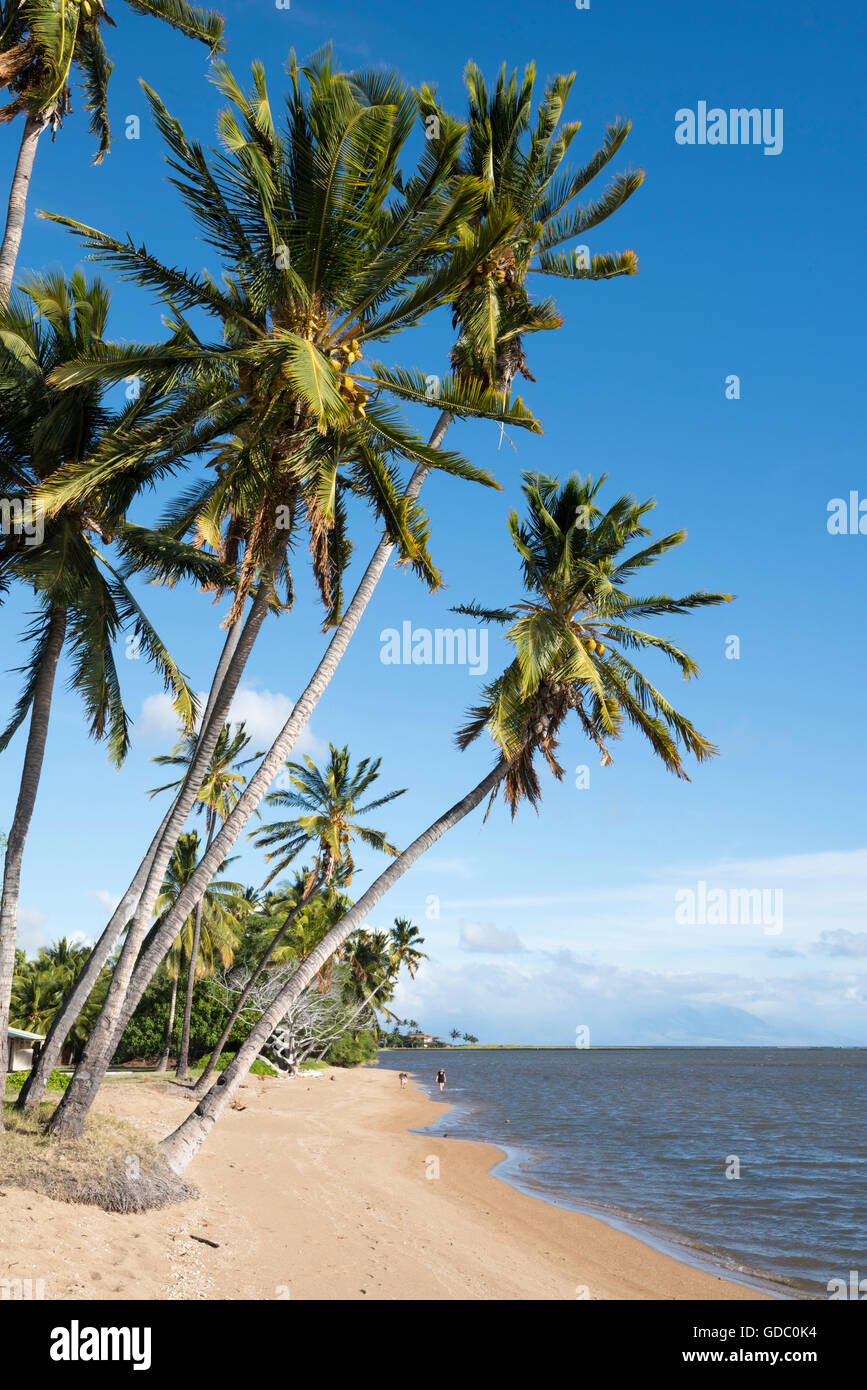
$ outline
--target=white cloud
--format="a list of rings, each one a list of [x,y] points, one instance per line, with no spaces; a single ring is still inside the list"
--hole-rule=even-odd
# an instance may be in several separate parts
[[[240,685],[230,708],[229,723],[244,722],[253,746],[252,751],[265,750],[271,745],[291,714],[294,703],[288,695],[256,687],[249,683]],[[169,693],[161,692],[147,697],[143,702],[141,715],[136,732],[142,737],[178,740],[178,723]],[[304,753],[317,758],[325,751],[325,746],[310,730],[308,725],[297,740],[291,756],[297,757]],[[207,701],[207,692],[197,692],[202,711]]]
[[[463,949],[472,952],[484,952],[502,954],[521,952],[524,947],[514,930],[501,928],[492,923],[482,923],[463,919],[460,928],[460,943]]]
[[[104,889],[97,889],[95,890],[89,890],[89,894],[99,902],[101,906],[110,913],[113,913],[121,901],[121,895],[115,895]]]
[[[844,929],[823,931],[814,947],[816,951],[838,956],[856,957],[867,957],[867,932],[852,932]]]
[[[441,963],[424,963],[414,981],[400,980],[392,1006],[401,1016],[424,1018],[428,1028],[441,1034],[457,1023],[486,1041],[569,1044],[580,1028],[590,1028],[590,1044],[773,1045],[864,1045],[867,1041],[864,980],[848,972],[807,977],[752,978],[737,973],[630,969],[596,960],[589,962],[566,950],[555,953],[528,952],[518,960],[472,961],[453,969]]]
[[[44,927],[49,919],[46,913],[38,910],[19,907],[18,912],[17,935],[16,945],[31,955],[35,953],[40,946],[48,944],[50,938]]]

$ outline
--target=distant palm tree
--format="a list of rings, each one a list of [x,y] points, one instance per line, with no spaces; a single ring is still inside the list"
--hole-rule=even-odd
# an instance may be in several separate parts
[[[111,145],[106,94],[112,66],[100,35],[100,24],[114,25],[102,0],[0,0],[0,89],[9,88],[13,99],[0,110],[0,124],[24,114],[25,124],[10,193],[5,232],[0,252],[0,303],[8,301],[23,229],[27,195],[40,134],[50,128],[53,137],[71,107],[70,77],[74,66],[84,79],[91,131],[100,141],[94,163],[100,163]],[[125,0],[133,11],[158,18],[186,35],[205,42],[213,54],[223,50],[223,19],[214,12],[206,13],[182,0]]]
[[[459,1030],[454,1027],[450,1032],[449,1036],[453,1041],[457,1041],[462,1036]]]
[[[166,961],[167,974],[174,981],[164,1053],[157,1069],[163,1070],[167,1067],[173,1029],[178,979],[183,958],[188,962],[188,996],[190,1000],[196,980],[212,975],[218,960],[225,968],[231,965],[238,942],[240,930],[236,907],[244,886],[231,881],[214,879],[196,911],[190,914]],[[197,833],[193,831],[181,836],[171,859],[162,890],[157,900],[156,910],[161,918],[170,910],[194,871],[198,860],[199,842]],[[190,1018],[185,1014],[182,1044],[189,1053]],[[182,1077],[179,1057],[178,1074]]]
[[[205,853],[210,846],[218,820],[224,822],[239,798],[246,780],[240,769],[262,755],[258,753],[243,760],[240,756],[251,742],[245,731],[245,726],[242,721],[234,730],[228,723],[221,730],[196,799],[196,812],[204,812],[206,832]],[[189,1081],[189,1043],[196,970],[191,967],[188,973],[181,1041],[177,1069],[177,1080]],[[189,769],[196,755],[198,739],[191,733],[167,755],[159,755],[152,760],[161,765]],[[193,915],[193,936],[189,951],[189,960],[196,963],[199,958],[199,942],[203,920],[203,900],[199,901]],[[147,793],[152,796],[167,790],[175,790],[183,784],[183,777]],[[239,895],[244,891],[239,884]],[[178,981],[175,976],[175,994]]]
[[[405,793],[406,788],[391,792],[364,805],[358,804],[378,777],[381,760],[362,759],[353,770],[348,747],[338,749],[331,744],[327,766],[321,771],[310,757],[305,757],[304,763],[286,762],[283,775],[291,789],[281,789],[266,795],[265,805],[306,812],[289,820],[272,823],[251,834],[258,848],[267,848],[266,861],[279,860],[263,883],[263,889],[311,844],[318,845],[316,872],[317,887],[331,879],[339,866],[344,872],[344,882],[349,885],[355,868],[349,845],[355,837],[369,847],[393,856],[398,852],[387,841],[383,832],[361,824],[359,819]]]
[[[307,756],[303,763],[286,762],[283,774],[291,789],[282,789],[269,794],[265,803],[306,813],[286,821],[274,822],[251,834],[259,847],[270,847],[265,862],[279,861],[262,885],[263,889],[310,845],[317,846],[317,858],[283,923],[260,958],[238,998],[218,1044],[196,1086],[195,1093],[202,1094],[210,1079],[218,1058],[255,985],[299,915],[315,894],[339,881],[340,888],[349,884],[355,868],[350,845],[356,837],[368,846],[394,857],[400,852],[386,840],[385,833],[360,823],[361,818],[405,793],[403,788],[358,806],[379,776],[381,759],[362,759],[353,769],[348,747],[339,749],[330,744],[329,759],[323,771]]]

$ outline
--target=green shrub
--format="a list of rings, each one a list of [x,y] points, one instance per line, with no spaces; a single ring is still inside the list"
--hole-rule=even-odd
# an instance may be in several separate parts
[[[159,1058],[163,1051],[170,1007],[171,983],[162,973],[148,986],[118,1045],[113,1061],[117,1065],[139,1058]],[[199,984],[194,995],[191,1022],[190,1057],[193,1062],[210,1054],[220,1037],[228,1017],[228,1010],[224,1002]],[[242,1044],[250,1030],[250,1022],[238,1020],[229,1036],[228,1045],[237,1049]],[[176,1016],[171,1053],[175,1056],[180,1040],[183,1007],[183,996],[181,991]]]
[[[50,1074],[47,1084],[47,1090],[64,1091],[68,1086],[71,1079],[70,1075],[54,1070]],[[7,1085],[10,1089],[20,1091],[23,1087],[30,1074],[29,1070],[8,1073]]]
[[[250,1068],[250,1074],[262,1076],[277,1076],[277,1070],[261,1057],[257,1057]],[[236,1054],[227,1050],[221,1054],[217,1061],[215,1070],[219,1072],[224,1071],[233,1060]],[[201,1065],[197,1070],[204,1070],[207,1059],[203,1057]]]
[[[331,1065],[345,1067],[355,1066],[374,1059],[377,1053],[376,1043],[372,1033],[368,1029],[355,1034],[348,1034],[331,1045],[326,1055],[325,1061]]]

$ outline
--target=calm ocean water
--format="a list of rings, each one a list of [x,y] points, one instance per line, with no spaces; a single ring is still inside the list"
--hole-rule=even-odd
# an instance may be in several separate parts
[[[494,1142],[509,1154],[495,1174],[537,1197],[597,1214],[688,1260],[771,1281],[796,1296],[828,1297],[827,1281],[857,1272],[867,1279],[867,1135],[865,1131],[867,1049],[664,1048],[632,1050],[495,1051],[425,1050],[380,1052],[380,1067],[407,1071],[430,1090],[433,1099],[455,1107],[424,1132]],[[441,1064],[449,1077],[445,1095],[440,1097],[433,1080]],[[725,1177],[733,1156],[739,1161],[739,1179]]]

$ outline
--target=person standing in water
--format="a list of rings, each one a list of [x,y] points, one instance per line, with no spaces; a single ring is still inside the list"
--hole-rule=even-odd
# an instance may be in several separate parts
[[[440,1068],[437,1073],[436,1077],[436,1081],[439,1087],[441,1094],[444,1090],[444,1087],[446,1083],[446,1074],[444,1069]]]

